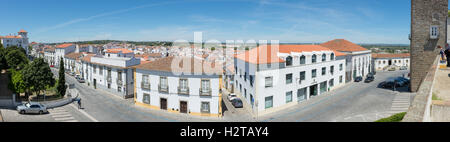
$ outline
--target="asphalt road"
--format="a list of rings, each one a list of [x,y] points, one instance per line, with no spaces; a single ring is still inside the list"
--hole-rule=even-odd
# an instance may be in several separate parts
[[[377,88],[378,84],[390,77],[396,77],[401,76],[409,71],[398,71],[396,72],[378,72],[375,77],[375,81],[368,83],[361,82],[357,83],[349,83],[343,87],[323,95],[312,99],[304,103],[299,104],[293,107],[264,116],[258,117],[258,121],[269,122],[330,122],[353,121],[359,121],[368,122],[376,120],[380,118],[386,117],[391,107],[393,99],[398,92],[381,88]]]

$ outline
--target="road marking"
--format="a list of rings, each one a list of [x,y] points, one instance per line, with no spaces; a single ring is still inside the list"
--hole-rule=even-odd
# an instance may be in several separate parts
[[[61,115],[52,115],[53,118],[57,118],[66,117],[70,117],[72,115],[68,114],[65,114]]]
[[[74,104],[70,104],[70,106],[71,106],[82,113],[84,115],[90,119],[94,122],[99,122],[99,121],[87,113],[83,110],[77,108]]]
[[[60,121],[71,120],[75,120],[75,118],[73,117],[67,117],[63,118],[55,118],[56,121]]]

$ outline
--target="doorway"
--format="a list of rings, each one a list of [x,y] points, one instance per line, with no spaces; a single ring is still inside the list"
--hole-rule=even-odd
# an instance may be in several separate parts
[[[167,110],[167,99],[165,98],[160,98],[160,109],[165,110]]]
[[[392,64],[392,60],[389,60],[388,63],[389,66],[393,65]]]
[[[187,113],[187,101],[180,101],[180,113]]]
[[[318,89],[318,85],[317,84],[315,85],[310,86],[310,96],[317,96],[318,92],[317,87]]]
[[[94,84],[94,89],[96,89],[96,80],[95,78],[93,84],[94,82],[93,86]]]

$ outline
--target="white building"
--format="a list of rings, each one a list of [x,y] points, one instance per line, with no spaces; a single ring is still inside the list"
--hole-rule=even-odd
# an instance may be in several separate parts
[[[222,68],[217,64],[216,68],[203,68],[203,63],[207,64],[207,63],[193,58],[183,57],[168,57],[147,63],[135,66],[135,73],[136,83],[135,87],[136,92],[135,101],[136,105],[143,106],[149,108],[161,110],[165,110],[169,112],[182,113],[193,115],[218,117],[222,116],[221,100],[222,96],[220,91],[221,87],[221,82]],[[173,68],[171,64],[180,64],[182,60],[187,61],[183,63],[192,62],[191,66],[184,66],[187,68]]]
[[[388,69],[389,67],[393,67],[397,68],[402,67],[406,67],[408,70],[410,66],[410,54],[408,53],[403,53],[399,54],[372,54],[373,62],[376,71],[382,71]]]
[[[279,47],[263,46],[251,49],[242,54],[235,55],[235,70],[236,74],[234,78],[235,89],[234,91],[253,111],[257,115],[268,113],[308,100],[312,97],[317,96],[341,86],[345,84],[345,57],[343,53],[331,50],[331,49],[317,45],[279,45]]]
[[[349,82],[354,81],[355,78],[359,76],[365,77],[368,73],[373,72],[373,67],[371,67],[372,63],[371,50],[369,50],[358,45],[348,41],[344,39],[336,39],[322,44],[320,45],[329,48],[333,50],[341,52],[346,54],[346,82]]]
[[[133,55],[129,55],[128,52],[133,52],[126,49],[120,49],[120,51],[113,50],[104,52],[107,55],[98,55],[90,54],[82,58],[81,62],[82,62],[81,76],[85,79],[87,84],[95,88],[95,89],[99,88],[124,98],[130,98],[134,96],[134,79],[132,66],[139,65],[140,63],[140,59],[136,59]]]
[[[59,67],[59,65],[61,58],[64,58],[64,56],[70,53],[75,52],[76,46],[77,45],[73,44],[67,43],[69,44],[61,44],[56,46],[55,51],[55,57],[54,55],[55,61],[55,66],[58,67]]]
[[[0,36],[0,42],[3,46],[5,48],[10,46],[14,46],[21,47],[25,49],[28,56],[28,46],[29,44],[27,34],[29,33],[23,29],[18,32],[18,35],[12,35],[4,36]]]
[[[44,58],[47,63],[51,66],[54,66],[55,64],[55,48],[50,46],[48,46],[44,48]]]

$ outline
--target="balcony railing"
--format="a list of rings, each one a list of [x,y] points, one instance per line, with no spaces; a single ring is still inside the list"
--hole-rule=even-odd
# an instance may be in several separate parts
[[[212,92],[211,89],[200,89],[199,91],[199,95],[202,96],[211,96]]]
[[[141,88],[143,89],[150,90],[150,83],[148,82],[141,82]]]
[[[119,84],[119,86],[123,85],[123,81],[121,79],[117,79],[116,82],[118,86]]]
[[[182,94],[189,95],[189,87],[181,87],[179,86],[177,90],[178,90],[178,94]]]
[[[169,87],[167,85],[163,85],[163,87],[160,83],[158,86],[158,91],[161,93],[168,93]]]

